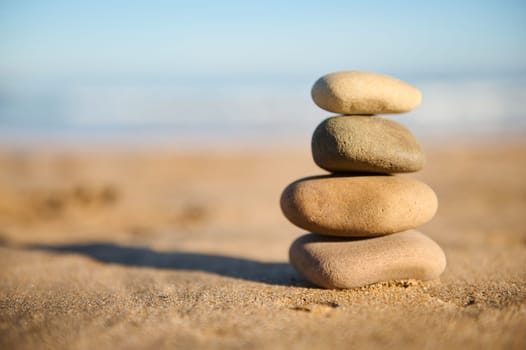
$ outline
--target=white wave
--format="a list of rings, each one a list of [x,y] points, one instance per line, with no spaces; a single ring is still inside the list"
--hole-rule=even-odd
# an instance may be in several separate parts
[[[116,85],[79,85],[67,88],[44,89],[16,89],[4,86],[0,98],[0,127],[11,124],[40,127],[49,123],[57,127],[74,127],[78,128],[116,126],[128,127],[133,126],[166,127],[183,128],[190,131],[203,131],[207,128],[226,131],[238,128],[276,130],[282,128],[299,131],[312,130],[319,121],[331,114],[316,107],[311,100],[309,84],[282,85],[278,84],[215,84],[189,86],[172,84]],[[523,105],[526,100],[526,80],[466,80],[462,81],[430,81],[417,84],[423,91],[423,104],[410,114],[391,116],[411,128],[442,133],[456,132],[465,133],[492,130],[500,131],[509,129],[526,128]]]

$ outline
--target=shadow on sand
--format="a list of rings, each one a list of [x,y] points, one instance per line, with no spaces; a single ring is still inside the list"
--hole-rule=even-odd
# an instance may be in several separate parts
[[[137,247],[123,246],[111,243],[93,243],[91,244],[57,245],[34,245],[29,248],[41,250],[64,253],[73,253],[85,255],[102,262],[135,267],[143,267],[163,269],[202,271],[235,278],[278,285],[292,286],[297,285],[305,285],[289,263],[270,263],[260,262],[248,259],[191,252],[157,252],[145,247]]]

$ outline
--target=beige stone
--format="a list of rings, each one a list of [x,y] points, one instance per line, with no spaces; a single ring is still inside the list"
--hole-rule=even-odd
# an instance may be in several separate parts
[[[433,217],[437,209],[437,198],[432,189],[424,183],[401,176],[383,175],[365,176],[361,175],[343,176],[336,176],[321,176],[301,179],[289,185],[283,192],[281,198],[281,207],[284,214],[292,223],[303,229],[325,235],[361,237],[383,235],[402,231],[416,227],[425,223]]]
[[[343,71],[328,74],[318,79],[312,88],[311,93],[314,102],[321,108],[331,112],[343,114],[367,114],[400,113],[407,112],[417,107],[421,101],[421,92],[416,88],[404,82],[392,77],[380,74],[361,71]]]
[[[359,171],[389,173],[408,172],[414,172],[420,170],[424,163],[424,155],[419,144],[411,132],[401,124],[385,118],[373,116],[338,116],[326,119],[316,129],[312,138],[312,153],[315,163],[322,168],[334,172]]]
[[[359,239],[327,237],[314,234],[303,235],[293,242],[289,252],[290,262],[306,279],[315,284],[322,287],[340,289],[358,287],[382,281],[411,279],[424,280],[436,279],[444,271],[446,264],[446,259],[443,251],[434,241],[417,231],[412,230],[385,236]]]

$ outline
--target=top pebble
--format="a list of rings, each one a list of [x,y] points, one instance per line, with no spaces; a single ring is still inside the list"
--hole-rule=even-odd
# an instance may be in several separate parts
[[[349,115],[360,115],[398,113],[410,112],[420,104],[422,96],[420,91],[411,85],[390,76],[362,71],[343,71],[328,74],[318,79],[312,88],[311,93],[314,102],[321,108],[330,112]]]

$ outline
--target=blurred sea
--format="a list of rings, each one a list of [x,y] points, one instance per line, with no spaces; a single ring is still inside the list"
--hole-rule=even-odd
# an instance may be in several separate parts
[[[20,143],[46,141],[110,141],[138,143],[151,143],[168,141],[206,145],[221,142],[233,143],[289,141],[309,138],[314,128],[322,119],[331,115],[315,106],[310,97],[310,88],[313,82],[306,79],[292,79],[285,81],[256,80],[252,81],[199,80],[133,81],[106,82],[102,81],[72,82],[0,82],[0,140],[4,143]],[[423,91],[423,101],[420,107],[408,114],[389,116],[408,127],[419,137],[441,138],[446,137],[484,137],[503,134],[518,135],[526,134],[526,121],[524,107],[526,100],[526,76],[500,78],[441,78],[409,80]]]

